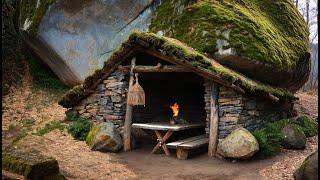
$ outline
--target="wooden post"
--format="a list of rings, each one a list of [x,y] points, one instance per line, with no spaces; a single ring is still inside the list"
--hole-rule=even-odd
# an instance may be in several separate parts
[[[218,104],[218,85],[212,82],[211,90],[210,103],[210,110],[211,108],[210,116],[209,139],[208,152],[208,156],[211,157],[215,156],[217,148],[218,138],[218,123],[219,119]]]
[[[131,148],[131,135],[132,117],[132,106],[128,104],[128,100],[129,100],[128,96],[129,92],[132,87],[134,78],[134,74],[133,70],[135,66],[136,58],[134,57],[131,62],[130,76],[129,81],[129,87],[127,95],[127,101],[126,110],[124,126],[124,133],[123,137],[124,147],[124,151],[129,151]]]

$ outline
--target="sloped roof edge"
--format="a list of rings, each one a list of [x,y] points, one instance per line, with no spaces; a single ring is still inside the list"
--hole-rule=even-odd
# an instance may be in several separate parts
[[[204,73],[209,74],[211,79],[215,81],[227,83],[229,85],[223,84],[239,91],[242,89],[246,92],[253,94],[261,94],[274,96],[280,99],[296,99],[292,93],[286,89],[274,87],[251,79],[233,70],[221,65],[216,61],[205,56],[194,50],[194,49],[175,39],[157,35],[153,33],[137,32],[133,32],[129,37],[127,41],[123,43],[119,49],[113,53],[113,54],[104,64],[103,68],[95,71],[95,73],[85,79],[83,84],[76,86],[65,94],[59,102],[60,105],[67,108],[74,106],[84,98],[92,93],[97,85],[111,73],[113,72],[122,61],[129,58],[137,49],[137,47],[144,47],[139,49],[141,50],[152,51],[167,57],[171,57],[175,61],[181,65],[187,65],[197,71]]]

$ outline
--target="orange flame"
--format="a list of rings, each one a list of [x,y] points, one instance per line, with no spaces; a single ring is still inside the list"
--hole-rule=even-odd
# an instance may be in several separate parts
[[[173,116],[176,117],[174,116],[178,116],[179,112],[179,107],[178,103],[175,102],[174,105],[170,106],[170,108],[171,108],[173,112]]]

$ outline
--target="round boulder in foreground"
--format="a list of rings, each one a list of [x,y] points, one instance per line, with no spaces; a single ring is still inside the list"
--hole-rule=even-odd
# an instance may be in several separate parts
[[[91,150],[93,150],[105,152],[117,152],[121,149],[123,145],[121,137],[117,130],[115,128],[114,124],[110,122],[105,122],[97,125],[92,128],[89,133],[86,139],[86,143],[90,146]]]
[[[244,128],[239,128],[235,130],[224,139],[218,143],[217,153],[224,157],[230,158],[243,159],[248,159],[254,155],[259,149],[259,145],[257,141],[253,135],[246,129]]]
[[[304,149],[306,144],[306,137],[304,133],[300,128],[299,126],[293,124],[289,124],[283,127],[285,128],[282,129],[282,133],[284,137],[282,141],[282,144],[283,148],[288,149]]]

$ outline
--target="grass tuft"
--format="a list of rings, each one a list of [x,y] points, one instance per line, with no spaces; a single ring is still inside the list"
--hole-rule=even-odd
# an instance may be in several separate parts
[[[63,130],[66,128],[66,125],[62,124],[62,122],[60,121],[52,121],[48,123],[45,125],[46,126],[40,129],[35,133],[33,134],[36,135],[42,136],[56,129]]]
[[[80,140],[85,140],[90,130],[92,124],[91,123],[88,119],[82,117],[76,116],[74,116],[70,118],[69,121],[71,121],[68,127],[68,131],[75,139]]]

